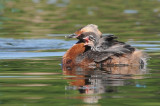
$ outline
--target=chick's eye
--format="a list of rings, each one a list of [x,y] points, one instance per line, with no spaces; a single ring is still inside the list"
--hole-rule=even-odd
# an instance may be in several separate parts
[[[89,35],[89,39],[92,40],[94,40],[94,37],[91,35]]]

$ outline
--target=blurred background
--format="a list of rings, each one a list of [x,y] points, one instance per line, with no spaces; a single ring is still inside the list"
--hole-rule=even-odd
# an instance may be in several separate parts
[[[73,33],[76,29],[89,24],[94,24],[98,25],[100,30],[104,33],[113,33],[117,35],[130,36],[154,36],[152,35],[158,36],[160,33],[159,29],[160,29],[159,25],[160,19],[159,21],[160,15],[160,7],[159,9],[160,1],[158,0],[140,0],[142,1],[134,0],[111,0],[113,1],[105,0],[88,0],[87,2],[84,0],[78,1],[80,0],[22,0],[1,0],[0,3],[0,32],[1,37],[24,38],[34,38],[49,37],[53,34],[66,34]]]
[[[3,104],[7,106],[11,106],[43,105],[49,104],[58,105],[82,105],[86,106],[91,105],[136,105],[147,105],[156,106],[160,105],[159,100],[159,90],[160,80],[157,78],[160,77],[159,67],[160,59],[160,0],[83,0],[0,0],[0,104]],[[150,59],[145,69],[137,69],[132,67],[128,72],[119,77],[115,76],[108,78],[108,74],[98,70],[94,73],[95,70],[90,73],[84,73],[85,69],[74,72],[64,72],[61,68],[61,59],[66,50],[70,48],[78,40],[74,39],[65,39],[64,36],[75,32],[79,28],[88,24],[94,24],[98,25],[100,30],[103,34],[110,33],[114,34],[119,37],[119,40],[126,42],[131,45],[146,52],[149,55]],[[121,75],[121,73],[113,73],[111,74]],[[122,68],[117,70],[126,70]],[[75,71],[80,68],[75,68]],[[129,78],[128,75],[132,75]]]

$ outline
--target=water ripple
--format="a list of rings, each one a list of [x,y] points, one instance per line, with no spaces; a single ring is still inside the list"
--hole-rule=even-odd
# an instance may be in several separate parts
[[[22,59],[36,57],[41,57],[56,56],[63,56],[65,52],[0,52],[0,59]]]
[[[67,49],[71,47],[76,41],[68,41],[57,39],[20,39],[4,38],[0,38],[0,51],[7,51],[5,52],[12,51],[26,51],[41,50],[57,49]]]

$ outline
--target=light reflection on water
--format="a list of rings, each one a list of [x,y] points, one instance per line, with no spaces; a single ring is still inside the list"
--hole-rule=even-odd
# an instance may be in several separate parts
[[[56,39],[21,39],[5,38],[0,38],[0,51],[26,51],[41,50],[57,49],[67,49],[72,46],[75,42],[76,41],[70,41],[70,42],[62,40]]]
[[[63,56],[65,52],[0,52],[0,59],[23,59],[37,57],[41,57],[56,56]]]
[[[124,10],[124,13],[129,14],[137,14],[139,12],[136,10]]]

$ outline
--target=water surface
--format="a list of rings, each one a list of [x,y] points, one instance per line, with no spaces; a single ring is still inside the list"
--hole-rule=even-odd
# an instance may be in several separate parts
[[[160,29],[160,11],[159,7],[160,3],[159,0],[130,0],[126,1],[122,0],[107,1],[101,0],[88,0],[87,2],[84,0],[78,1],[80,0],[1,0],[0,3],[0,104],[6,106],[36,106],[53,105],[58,106],[60,105],[65,106],[76,105],[93,106],[104,106],[108,105],[115,106],[133,105],[138,106],[160,106],[160,78]],[[148,54],[148,60],[147,65],[143,66],[123,67],[106,67],[101,69],[97,68],[72,67],[62,68],[61,61],[64,54],[76,41],[76,39],[65,39],[65,35],[72,33],[79,28],[90,23],[98,25],[100,30],[105,34],[108,33],[112,33],[119,37],[119,40],[126,42],[130,44],[138,49],[142,50]]]

